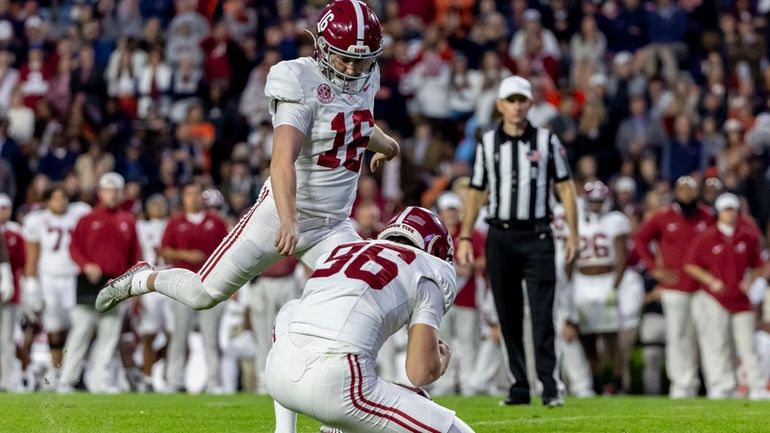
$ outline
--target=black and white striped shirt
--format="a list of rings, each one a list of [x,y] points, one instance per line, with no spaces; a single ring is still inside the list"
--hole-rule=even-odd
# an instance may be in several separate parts
[[[502,126],[484,133],[481,140],[476,147],[476,155],[470,187],[483,191],[488,188],[489,192],[488,210],[490,219],[505,222],[547,220],[550,216],[549,197],[552,181],[559,182],[569,179],[571,175],[565,151],[556,135],[544,128],[535,128],[528,122],[523,134],[515,138],[503,133]]]

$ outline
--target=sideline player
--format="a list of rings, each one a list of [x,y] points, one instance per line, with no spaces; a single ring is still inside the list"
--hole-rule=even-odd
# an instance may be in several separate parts
[[[173,321],[173,316],[171,300],[157,293],[139,298],[141,309],[137,327],[143,341],[143,366],[144,382],[143,387],[152,391],[152,368],[159,358],[159,354],[154,346],[158,334],[162,332],[170,334]],[[160,254],[162,238],[168,222],[168,206],[166,198],[160,194],[155,194],[148,198],[145,205],[146,219],[137,221],[136,228],[144,260],[156,268],[161,268],[166,265]]]
[[[579,228],[581,246],[573,275],[574,303],[578,312],[578,327],[582,344],[590,363],[594,376],[594,386],[598,387],[603,357],[611,357],[614,378],[612,384],[607,384],[604,389],[605,394],[614,394],[622,390],[623,355],[619,349],[618,334],[620,330],[621,318],[618,304],[619,290],[625,275],[627,251],[627,238],[631,231],[630,220],[621,212],[607,210],[609,190],[601,181],[589,181],[584,186],[584,209],[580,209]],[[598,349],[600,340],[603,350]]]
[[[11,221],[12,211],[12,202],[6,194],[0,194],[0,232],[2,236],[0,243],[0,256],[4,256],[7,249],[7,261],[0,262],[0,390],[15,392],[21,390],[21,382],[15,373],[14,365],[17,353],[17,347],[14,341],[14,332],[17,326],[19,314],[20,289],[19,284],[21,275],[24,269],[26,257],[24,240],[20,233],[20,228],[17,223]]]
[[[364,3],[357,0],[336,0],[322,10],[318,18],[315,58],[306,57],[278,63],[270,69],[265,86],[275,129],[270,175],[258,199],[197,273],[182,268],[155,272],[149,264],[140,262],[121,277],[107,284],[96,301],[98,311],[107,311],[129,297],[156,291],[196,309],[208,309],[223,301],[283,256],[294,255],[307,266],[312,267],[321,255],[339,244],[360,239],[349,219],[365,148],[377,152],[370,163],[373,171],[400,153],[398,144],[375,125],[373,114],[374,98],[379,88],[380,73],[376,61],[382,50],[381,26],[374,12]]]
[[[35,293],[41,291],[43,302],[42,325],[47,334],[49,347],[51,354],[53,387],[57,387],[59,374],[62,363],[64,347],[70,325],[70,313],[75,305],[77,276],[80,271],[70,254],[71,233],[81,218],[91,210],[90,206],[81,202],[70,203],[68,193],[63,184],[58,184],[53,186],[44,193],[46,208],[29,214],[24,220],[22,234],[26,242],[27,253],[25,291]]]
[[[555,308],[555,321],[558,338],[557,343],[561,357],[562,369],[570,395],[581,398],[595,396],[593,385],[593,379],[589,364],[582,346],[579,341],[577,328],[578,320],[574,302],[572,282],[566,273],[565,247],[569,229],[566,219],[563,205],[555,202],[553,209],[552,227],[556,251],[555,257],[556,279]],[[582,197],[578,201],[578,209],[583,206]]]
[[[428,385],[443,375],[451,356],[450,348],[437,337],[441,319],[452,304],[456,293],[455,271],[452,265],[453,243],[446,229],[435,214],[423,208],[409,207],[392,220],[376,240],[351,242],[339,246],[319,260],[318,266],[306,285],[302,299],[279,313],[276,328],[289,315],[287,332],[278,337],[269,355],[266,373],[268,391],[277,402],[288,409],[306,414],[347,433],[376,431],[389,432],[419,431],[449,433],[473,433],[471,429],[452,412],[418,394],[419,389],[406,388],[383,380],[375,373],[375,358],[384,341],[404,325],[409,327],[406,364],[407,375],[414,388]]]
[[[476,303],[478,289],[485,291],[486,287],[478,288],[478,275],[482,274],[485,268],[484,246],[486,238],[482,233],[474,229],[471,238],[474,261],[464,265],[454,264],[457,276],[458,293],[453,306],[444,317],[440,329],[440,337],[445,341],[459,347],[459,359],[454,359],[445,375],[432,386],[431,395],[453,394],[458,388],[462,395],[470,395],[478,391],[472,388],[474,368],[479,350],[480,338],[479,312]],[[462,216],[462,198],[453,192],[444,192],[437,200],[438,217],[448,230],[454,242],[458,241]]]

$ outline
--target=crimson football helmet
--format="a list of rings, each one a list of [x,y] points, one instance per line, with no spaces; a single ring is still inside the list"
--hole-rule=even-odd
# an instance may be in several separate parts
[[[583,189],[583,193],[585,200],[590,202],[605,201],[609,196],[609,189],[601,180],[595,180],[586,182]]]
[[[589,214],[603,214],[609,210],[610,200],[609,202],[610,193],[609,189],[602,181],[594,180],[585,183],[583,189],[583,195],[585,202],[585,208]]]
[[[364,88],[375,69],[377,59],[382,51],[382,31],[380,23],[374,12],[364,3],[358,0],[335,0],[324,8],[321,12],[316,26],[317,31],[315,56],[323,75],[330,81],[332,85],[343,93],[352,94],[357,94]],[[332,59],[333,54],[348,59],[360,60],[365,62],[362,72],[357,77],[335,69]]]
[[[454,247],[452,239],[444,225],[435,213],[422,207],[410,206],[396,216],[392,218],[385,229],[379,234],[378,239],[387,240],[396,237],[403,237],[407,239],[416,247],[447,262],[451,262],[454,254]]]
[[[204,201],[206,207],[214,207],[218,209],[222,209],[225,205],[225,199],[221,192],[216,189],[212,188],[206,190],[202,193]]]

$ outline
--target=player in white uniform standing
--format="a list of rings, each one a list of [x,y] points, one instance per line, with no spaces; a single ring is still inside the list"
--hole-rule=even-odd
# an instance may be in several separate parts
[[[22,234],[26,241],[27,252],[25,292],[31,293],[42,292],[43,305],[42,322],[43,328],[47,334],[52,360],[52,368],[53,386],[56,387],[63,356],[63,350],[70,324],[70,312],[75,307],[76,293],[76,281],[79,269],[72,259],[70,253],[71,234],[80,219],[92,209],[83,202],[70,203],[68,194],[63,185],[55,185],[45,193],[46,208],[29,214],[24,220]]]
[[[276,341],[269,355],[266,374],[268,391],[275,400],[288,409],[306,414],[347,433],[380,431],[393,432],[470,433],[471,429],[451,412],[414,391],[383,380],[375,373],[375,358],[384,341],[404,325],[409,327],[406,367],[407,376],[414,387],[421,387],[434,381],[444,373],[451,356],[448,346],[438,338],[439,323],[456,296],[456,276],[452,265],[453,245],[446,229],[435,214],[423,208],[409,207],[393,219],[377,240],[359,241],[340,245],[319,260],[318,266],[306,285],[301,300],[282,310],[276,321]],[[280,330],[280,322],[289,323],[286,330]]]
[[[580,254],[575,264],[573,275],[574,303],[578,313],[578,325],[583,346],[592,368],[596,387],[602,357],[597,348],[597,339],[603,340],[603,354],[612,358],[614,379],[612,384],[607,385],[603,391],[612,394],[622,391],[623,354],[619,347],[618,334],[622,327],[627,309],[620,305],[621,291],[634,290],[633,276],[626,273],[627,243],[631,229],[630,222],[623,213],[616,211],[607,212],[609,189],[600,181],[590,181],[584,185],[584,195],[585,205],[580,210],[579,227],[581,245]],[[643,293],[643,288],[640,284],[636,289],[641,297]]]
[[[376,151],[370,166],[375,170],[399,153],[398,144],[375,125],[373,114],[374,98],[380,86],[376,61],[382,50],[381,26],[376,16],[366,4],[357,0],[336,0],[322,10],[318,20],[315,58],[306,57],[278,63],[271,68],[265,86],[274,125],[274,140],[270,177],[261,191],[258,199],[197,273],[179,269],[154,272],[149,264],[141,262],[106,286],[96,299],[96,309],[105,312],[129,297],[157,291],[196,309],[208,309],[224,300],[283,256],[294,255],[306,265],[312,267],[320,256],[336,246],[359,238],[349,218],[365,149]]]
[[[25,256],[24,250],[25,246],[17,223],[10,221],[12,213],[12,202],[6,194],[0,194],[0,391],[13,392],[21,389],[21,384],[14,372],[17,348],[13,337],[16,329],[19,315],[19,297],[18,277],[23,269]]]
[[[144,384],[148,389],[152,389],[152,368],[157,360],[157,353],[154,347],[155,339],[160,332],[170,333],[173,320],[173,314],[169,298],[157,293],[152,293],[138,299],[141,305],[137,329],[143,340],[143,362]],[[147,199],[145,207],[147,219],[137,221],[137,233],[142,251],[143,259],[157,269],[162,269],[165,265],[160,253],[161,243],[168,220],[168,205],[164,195],[156,194]]]
[[[555,248],[556,289],[554,306],[555,327],[558,337],[557,349],[561,356],[561,367],[566,379],[569,393],[576,397],[591,397],[595,395],[590,367],[579,338],[577,329],[578,319],[577,311],[574,304],[573,288],[572,283],[566,272],[565,249],[566,240],[569,233],[569,228],[567,224],[563,205],[559,203],[553,205],[552,226]],[[578,199],[578,208],[582,207],[581,199]]]

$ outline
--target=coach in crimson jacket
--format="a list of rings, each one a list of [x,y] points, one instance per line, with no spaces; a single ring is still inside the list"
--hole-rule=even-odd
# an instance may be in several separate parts
[[[200,186],[196,184],[189,184],[182,187],[184,212],[171,218],[165,230],[161,244],[161,253],[166,261],[171,263],[173,267],[186,269],[197,272],[227,234],[227,226],[223,219],[215,213],[205,210],[204,201]]]
[[[72,234],[70,253],[73,260],[80,268],[82,273],[92,285],[96,286],[96,291],[89,293],[81,285],[78,289],[78,303],[93,305],[98,291],[108,280],[122,274],[141,258],[141,250],[136,231],[134,215],[120,209],[124,180],[119,174],[112,172],[101,176],[99,183],[99,198],[101,202],[97,207],[80,219]]]
[[[756,230],[749,226],[738,222],[740,203],[735,194],[725,193],[716,200],[715,205],[718,212],[717,224],[696,238],[691,245],[685,259],[685,270],[704,288],[695,301],[698,314],[694,319],[697,329],[709,398],[731,398],[736,389],[735,370],[731,347],[735,347],[746,376],[750,400],[764,400],[770,398],[766,390],[767,378],[762,375],[753,339],[756,317],[747,294],[755,279],[762,276],[762,260],[760,256],[760,245]]]
[[[690,244],[695,237],[713,225],[713,217],[708,208],[697,203],[698,187],[696,181],[688,175],[677,179],[675,191],[675,203],[655,215],[641,227],[635,238],[634,249],[658,283],[655,291],[659,293],[663,307],[666,326],[666,370],[671,383],[670,398],[682,398],[695,397],[699,386],[698,379],[697,346],[691,315],[692,297],[698,286],[683,271],[684,258]],[[651,247],[656,243],[657,257],[652,254]]]
[[[167,263],[171,263],[173,267],[187,269],[197,273],[227,234],[226,222],[217,214],[206,210],[201,186],[192,182],[182,187],[182,203],[184,212],[171,218],[166,227],[161,244],[161,253]],[[219,352],[218,337],[223,308],[223,304],[208,310],[195,312],[184,304],[175,302],[173,307],[174,317],[174,332],[170,337],[167,356],[167,382],[169,390],[179,391],[184,387],[184,374],[188,351],[187,345],[189,332],[191,332],[197,318],[202,335],[205,356],[208,372],[206,387],[207,392],[215,392],[222,386],[219,374]]]
[[[70,253],[73,260],[79,267],[81,271],[77,278],[77,303],[71,311],[71,327],[65,345],[60,377],[53,380],[57,385],[57,392],[70,393],[81,374],[90,346],[94,353],[93,362],[90,367],[92,379],[89,384],[89,392],[112,393],[118,391],[110,373],[109,366],[118,344],[126,308],[118,308],[106,314],[99,314],[93,307],[98,292],[110,279],[122,274],[141,258],[141,251],[135,227],[135,219],[132,214],[120,209],[125,184],[122,176],[114,172],[103,174],[99,181],[99,205],[80,219],[71,236]],[[95,333],[96,338],[92,347],[91,340]]]

